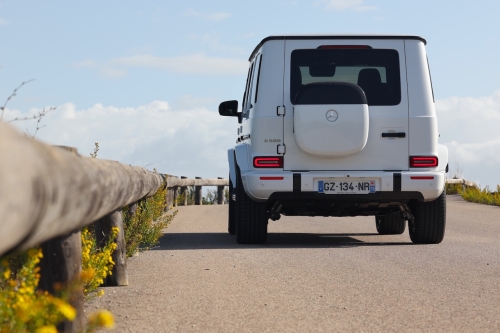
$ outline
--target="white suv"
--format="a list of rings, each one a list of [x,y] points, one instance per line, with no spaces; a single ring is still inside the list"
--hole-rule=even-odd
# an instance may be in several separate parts
[[[229,234],[236,234],[237,243],[253,244],[266,242],[268,219],[277,220],[281,214],[288,216],[375,216],[376,230],[381,234],[402,234],[408,219],[410,239],[415,243],[440,243],[444,237],[446,217],[445,176],[448,165],[448,152],[445,146],[438,144],[438,131],[432,87],[425,48],[426,40],[417,36],[389,35],[307,35],[303,36],[273,36],[263,39],[252,52],[245,91],[240,112],[237,101],[222,102],[219,107],[220,116],[238,116],[238,136],[236,146],[228,151],[230,173]]]

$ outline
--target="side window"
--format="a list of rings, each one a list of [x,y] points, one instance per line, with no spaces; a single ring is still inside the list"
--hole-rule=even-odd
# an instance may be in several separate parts
[[[260,75],[260,71],[262,59],[262,55],[260,55],[256,63],[256,67],[253,75],[252,82],[253,82],[252,87],[252,95],[251,99],[255,104],[257,101],[258,87]]]
[[[248,118],[249,116],[249,111],[252,107],[251,99],[252,93],[252,89],[254,78],[254,74],[256,66],[255,62],[253,62],[250,69],[248,79],[245,98],[244,104],[245,103],[244,107],[242,109],[243,115],[242,113],[243,118]]]
[[[252,64],[249,68],[248,72],[247,77],[244,94],[243,96],[242,103],[242,112],[244,112],[245,111],[247,95],[248,91],[249,82],[250,80],[251,70],[253,66]]]
[[[248,87],[247,89],[246,106],[246,110],[248,110],[252,108],[251,102],[251,98],[253,81],[254,72],[255,66],[255,62],[253,63],[252,64],[249,79]]]

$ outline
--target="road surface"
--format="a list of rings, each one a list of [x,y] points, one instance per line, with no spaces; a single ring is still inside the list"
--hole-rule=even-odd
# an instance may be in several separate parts
[[[278,222],[269,221],[268,243],[264,245],[238,245],[227,232],[227,206],[197,206],[179,207],[178,215],[166,230],[159,246],[128,261],[130,286],[105,288],[106,294],[86,304],[86,312],[105,307],[115,314],[117,332],[430,332],[500,332],[500,208],[464,202],[459,196],[449,196],[447,200],[447,227],[444,241],[438,245],[412,245],[406,230],[403,235],[383,236],[376,234],[374,217],[338,218],[283,217]]]

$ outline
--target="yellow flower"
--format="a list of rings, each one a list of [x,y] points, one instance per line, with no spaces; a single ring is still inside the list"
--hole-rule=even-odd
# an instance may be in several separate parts
[[[51,325],[47,325],[49,326],[44,326],[37,329],[36,332],[37,333],[56,333],[58,332],[55,326]]]
[[[10,278],[11,274],[11,270],[8,268],[4,271],[3,275],[6,280]]]
[[[84,270],[80,273],[80,278],[84,281],[86,282],[91,280],[94,277],[95,273],[95,269],[91,268]]]
[[[54,302],[58,309],[68,320],[73,321],[76,316],[76,310],[70,305],[60,300],[58,300],[54,299]]]
[[[114,327],[114,318],[111,312],[110,312],[106,310],[102,310],[98,312],[93,314],[89,317],[89,321],[90,323],[99,327],[112,328]]]

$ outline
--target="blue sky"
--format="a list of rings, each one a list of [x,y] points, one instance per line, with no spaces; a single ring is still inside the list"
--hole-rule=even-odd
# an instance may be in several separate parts
[[[215,117],[219,101],[242,98],[249,55],[257,43],[268,35],[298,33],[387,33],[420,35],[428,40],[427,48],[435,92],[442,143],[449,145],[451,168],[460,168],[467,178],[492,186],[500,183],[496,170],[500,162],[500,136],[497,129],[500,122],[500,66],[498,62],[500,25],[497,15],[500,10],[500,3],[491,1],[383,1],[361,0],[279,1],[92,1],[81,2],[59,1],[0,1],[0,38],[3,46],[0,53],[0,101],[4,100],[18,84],[29,79],[37,79],[20,89],[18,95],[9,103],[4,121],[23,114],[31,114],[46,106],[56,106],[57,110],[47,116],[37,138],[56,144],[74,145],[84,154],[90,153],[96,140],[101,146],[100,157],[144,166],[150,164],[161,172],[209,177],[224,176],[227,172],[224,150],[234,143],[235,125],[232,120]],[[33,125],[16,122],[16,126],[23,130]]]

